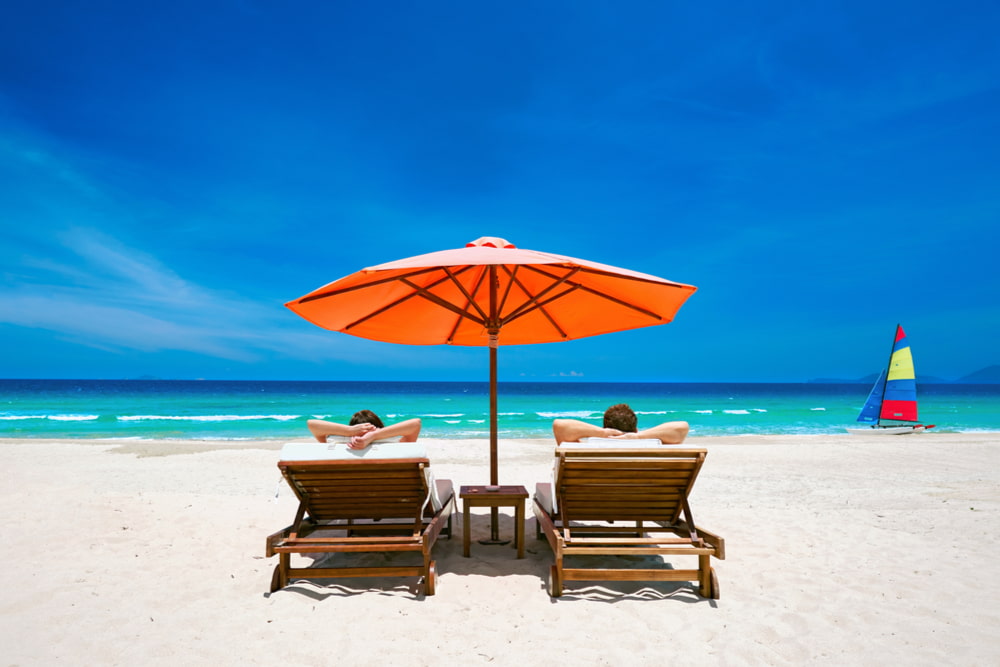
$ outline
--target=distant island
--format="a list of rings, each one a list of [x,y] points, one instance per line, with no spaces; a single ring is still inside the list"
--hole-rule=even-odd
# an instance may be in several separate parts
[[[948,380],[933,376],[918,375],[917,382],[924,384],[1000,384],[1000,365],[992,365],[955,380]],[[864,377],[853,379],[817,378],[809,381],[809,383],[826,384],[870,384],[875,382],[878,374],[872,374]]]
[[[993,365],[975,372],[957,380],[956,382],[965,383],[987,384],[1000,383],[1000,365]]]

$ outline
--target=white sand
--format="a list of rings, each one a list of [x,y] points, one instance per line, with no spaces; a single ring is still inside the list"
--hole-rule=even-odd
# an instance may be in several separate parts
[[[513,547],[473,545],[470,559],[461,556],[461,520],[456,514],[456,537],[437,542],[437,595],[414,596],[414,580],[350,579],[326,586],[304,583],[268,595],[274,559],[263,559],[266,536],[292,521],[295,499],[286,487],[275,503],[277,443],[145,443],[0,440],[0,514],[4,568],[0,576],[0,665],[75,664],[395,664],[410,665],[661,664],[1000,665],[1000,434],[928,434],[900,437],[815,436],[692,438],[687,443],[710,451],[691,501],[697,522],[727,539],[727,561],[714,561],[721,587],[720,601],[701,599],[692,584],[568,583],[565,597],[552,601],[543,588],[552,556],[546,542],[536,540],[529,506],[527,558],[517,561]],[[487,445],[484,441],[427,441],[436,474],[460,485],[487,482]],[[501,441],[501,482],[532,487],[549,475],[552,442]],[[487,509],[474,515],[474,538],[488,534]],[[512,511],[501,509],[501,533],[511,535]]]

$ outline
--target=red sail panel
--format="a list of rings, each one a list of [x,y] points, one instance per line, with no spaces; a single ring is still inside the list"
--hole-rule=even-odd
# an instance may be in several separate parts
[[[883,419],[909,421],[917,421],[917,402],[906,400],[884,400],[882,405],[880,418]]]

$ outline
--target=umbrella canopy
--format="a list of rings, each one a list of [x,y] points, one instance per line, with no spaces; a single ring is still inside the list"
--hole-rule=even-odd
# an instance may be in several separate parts
[[[370,267],[340,279],[286,304],[292,311],[322,328],[380,341],[418,345],[490,346],[491,484],[497,484],[496,355],[498,345],[529,344],[562,341],[670,322],[696,287],[625,269],[554,254],[518,248],[503,239],[485,236],[461,248],[439,251]]]

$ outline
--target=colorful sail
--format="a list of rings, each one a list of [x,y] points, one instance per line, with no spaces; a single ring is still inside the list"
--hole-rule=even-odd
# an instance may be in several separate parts
[[[897,325],[896,336],[889,364],[885,390],[879,419],[914,422],[918,421],[916,384],[914,366],[909,344],[901,326]]]
[[[898,324],[888,366],[880,375],[857,419],[858,422],[878,424],[882,420],[918,422],[915,372],[910,347],[902,327]]]
[[[877,422],[880,416],[880,411],[886,380],[886,372],[883,370],[876,381],[857,419],[858,422],[869,423],[873,424]]]

